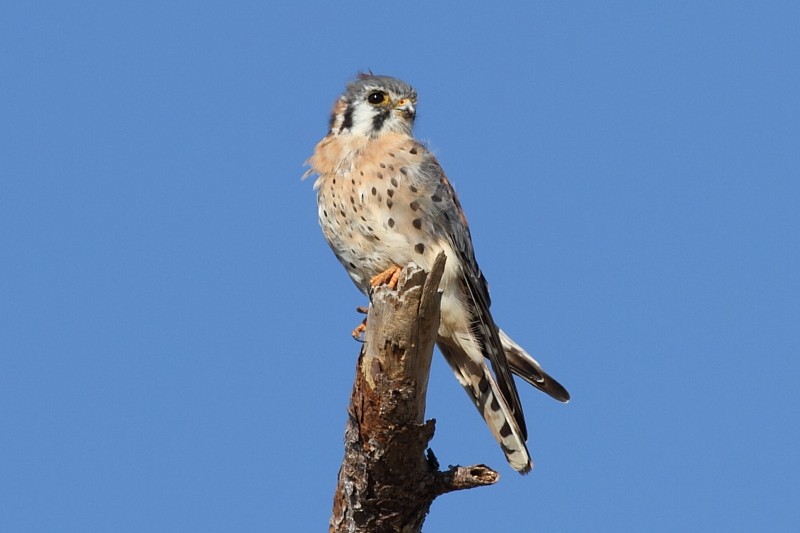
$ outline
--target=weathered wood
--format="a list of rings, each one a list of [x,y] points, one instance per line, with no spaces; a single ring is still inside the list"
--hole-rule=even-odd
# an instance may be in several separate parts
[[[432,354],[437,336],[441,295],[438,288],[444,269],[445,256],[441,253],[429,274],[413,264],[403,269],[396,291],[382,285],[373,291],[367,322],[366,339],[359,356],[345,434],[345,453],[339,476],[329,531],[337,533],[419,532],[433,500],[441,494],[495,483],[499,476],[487,466],[453,467],[442,473],[432,452],[425,452],[434,432],[434,420],[424,420],[427,386]]]

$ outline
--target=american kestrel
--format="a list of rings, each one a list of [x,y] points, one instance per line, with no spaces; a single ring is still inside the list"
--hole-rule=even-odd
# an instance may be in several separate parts
[[[497,327],[490,313],[490,299],[487,283],[476,261],[467,221],[454,190],[436,159],[426,146],[411,136],[417,101],[416,91],[403,81],[387,76],[362,74],[346,88],[334,105],[327,136],[319,142],[307,164],[318,177],[314,186],[317,192],[319,222],[329,245],[361,292],[368,295],[371,288],[381,284],[396,285],[400,269],[412,262],[429,271],[438,253],[445,252],[447,260],[440,286],[442,293],[437,345],[457,378],[480,412],[513,468],[522,473],[531,471],[532,462],[526,446],[527,430],[512,372],[559,401],[568,402],[569,394],[564,387],[542,370],[538,362]],[[494,374],[489,370],[486,359],[491,363]]]

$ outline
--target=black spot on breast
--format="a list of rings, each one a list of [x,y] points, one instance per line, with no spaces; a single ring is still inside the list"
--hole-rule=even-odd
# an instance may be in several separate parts
[[[388,155],[391,157],[395,157],[395,154],[391,152],[388,152]]]
[[[355,269],[356,269],[356,265],[354,263],[350,262],[349,264],[350,268]]]
[[[409,204],[409,205],[412,210],[413,211],[417,211],[419,208],[419,203],[416,199]]]
[[[377,172],[376,175],[379,179],[383,179],[383,174],[381,172]]]
[[[325,218],[328,218],[328,214],[326,210],[323,210],[323,214]]]
[[[336,180],[334,177],[332,180],[332,184],[334,185],[336,184]]]
[[[385,169],[386,167],[386,165],[385,164],[381,162],[379,165],[380,167]]]
[[[393,197],[394,191],[393,189],[387,189],[387,194],[390,198]]]
[[[418,188],[412,185],[410,187],[411,192],[414,193],[418,192]]]
[[[355,204],[355,201],[353,196],[350,196],[350,200],[352,204]]]
[[[425,247],[423,243],[417,243],[414,248],[416,252],[421,254],[424,253],[425,249]]]
[[[401,167],[399,170],[402,175],[407,175],[407,171],[406,167]]]
[[[433,194],[431,198],[433,202],[437,202],[437,203],[442,201],[442,197],[440,195],[436,194]]]
[[[387,222],[387,223],[390,228],[395,226],[395,222],[393,218],[389,218]]]
[[[409,153],[413,154],[417,154],[418,153],[416,147],[412,147],[409,151]]]
[[[372,187],[371,192],[372,195],[376,195],[377,193],[377,189],[374,187]]]
[[[419,218],[417,218],[412,221],[412,225],[417,229],[421,229],[422,223],[421,219]]]
[[[387,198],[386,203],[387,207],[390,209],[392,208],[393,204],[393,202],[391,198]]]
[[[394,187],[398,187],[398,183],[396,179],[393,176],[390,181],[391,183]]]

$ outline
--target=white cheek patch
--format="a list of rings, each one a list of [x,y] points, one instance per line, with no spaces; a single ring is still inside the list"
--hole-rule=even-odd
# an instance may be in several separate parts
[[[359,104],[354,107],[352,116],[353,124],[351,130],[352,134],[365,135],[369,135],[373,129],[372,122],[376,111],[366,104]]]

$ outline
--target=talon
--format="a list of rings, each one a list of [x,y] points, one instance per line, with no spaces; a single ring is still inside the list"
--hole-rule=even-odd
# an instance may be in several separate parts
[[[367,320],[366,318],[352,331],[352,335],[355,340],[359,342],[366,342],[360,336],[366,332],[366,326]]]
[[[371,278],[370,283],[373,288],[383,285],[387,285],[390,289],[395,290],[398,284],[400,273],[403,269],[399,266],[393,265],[382,272]]]
[[[368,314],[369,309],[365,306],[359,306],[357,307],[356,308],[356,312],[363,314]]]

